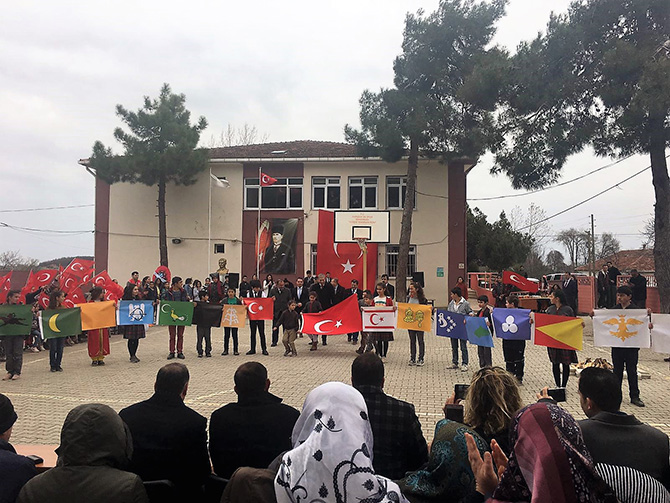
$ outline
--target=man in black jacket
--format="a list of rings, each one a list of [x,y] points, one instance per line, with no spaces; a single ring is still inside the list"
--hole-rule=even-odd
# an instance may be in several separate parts
[[[595,463],[630,467],[652,476],[663,484],[666,488],[670,488],[670,452],[668,436],[659,430],[641,422],[633,416],[619,410],[622,399],[621,388],[618,379],[611,371],[600,368],[590,367],[581,371],[578,388],[581,406],[588,419],[580,421],[580,425],[586,445],[593,458]]]
[[[363,292],[359,288],[359,283],[357,279],[352,279],[351,283],[351,287],[345,291],[345,297],[348,297],[352,295],[356,295],[358,301],[360,302],[363,296]],[[353,342],[353,345],[358,345],[358,340],[359,332],[353,332],[347,334],[347,342]]]
[[[11,502],[15,501],[22,487],[33,477],[37,474],[34,464],[31,460],[24,456],[17,454],[14,448],[9,442],[12,432],[13,426],[18,417],[9,398],[0,393],[0,470],[2,482],[0,484],[0,501],[5,502]]]
[[[158,372],[152,397],[121,410],[119,414],[131,431],[134,448],[130,470],[139,475],[145,481],[167,479],[172,481],[184,495],[193,495],[198,493],[211,472],[207,448],[207,419],[183,403],[188,390],[189,374],[187,367],[180,363],[171,363],[162,367]]]
[[[632,303],[636,305],[639,308],[646,308],[647,292],[647,280],[644,276],[640,275],[637,269],[631,269],[631,277],[629,280],[629,285],[632,291]]]
[[[317,282],[313,284],[310,290],[316,292],[318,300],[322,307],[323,311],[333,306],[333,297],[334,295],[333,288],[330,282],[326,281],[326,276],[322,273],[318,275]],[[322,334],[322,345],[327,345],[327,336]]]
[[[291,296],[296,302],[296,312],[300,313],[302,309],[309,301],[309,288],[305,286],[303,278],[299,277],[296,280],[296,285],[291,291]]]
[[[229,478],[238,467],[243,466],[258,468],[265,468],[281,453],[292,448],[291,436],[293,428],[299,416],[299,412],[292,407],[281,403],[283,399],[269,393],[270,381],[267,375],[267,369],[259,362],[247,362],[238,368],[234,376],[235,388],[238,398],[237,403],[230,403],[216,410],[211,416],[209,432],[210,436],[209,448],[214,470],[220,477]]]

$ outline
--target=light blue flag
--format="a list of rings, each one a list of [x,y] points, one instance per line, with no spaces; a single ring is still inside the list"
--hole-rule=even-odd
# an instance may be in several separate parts
[[[464,322],[466,317],[461,314],[452,312],[442,309],[437,309],[435,317],[435,331],[436,335],[446,337],[467,340],[467,335]]]
[[[500,338],[510,340],[531,340],[530,310],[526,309],[520,309],[494,308],[492,315],[495,335]]]
[[[151,300],[122,300],[118,302],[117,317],[117,321],[118,325],[145,325],[154,323],[154,307]]]
[[[465,317],[465,324],[468,341],[472,344],[485,347],[494,347],[492,335],[486,323],[486,317]]]

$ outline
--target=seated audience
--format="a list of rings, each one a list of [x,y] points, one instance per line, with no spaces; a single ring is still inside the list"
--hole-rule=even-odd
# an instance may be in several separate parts
[[[610,465],[629,467],[650,475],[662,483],[666,488],[670,488],[670,452],[668,435],[655,428],[642,423],[632,415],[627,414],[619,410],[622,400],[622,394],[618,379],[613,372],[601,368],[592,367],[583,369],[579,378],[579,393],[581,407],[588,418],[580,422],[585,442],[595,462]]]
[[[76,503],[80,502],[133,503],[149,503],[141,478],[127,470],[132,452],[132,443],[129,431],[117,413],[107,405],[99,404],[85,404],[74,408],[68,413],[61,431],[61,442],[56,451],[58,455],[57,466],[31,479],[21,490],[17,502],[24,503],[59,502]]]
[[[301,414],[294,428],[292,437],[293,449],[283,455],[281,465],[275,479],[275,495],[278,503],[318,501],[323,503],[336,502],[407,502],[396,483],[375,473],[372,461],[373,434],[364,397],[354,388],[338,382],[328,382],[314,389],[306,397]]]
[[[414,472],[408,474],[398,482],[402,492],[410,502],[415,503],[444,502],[463,503],[467,501],[475,491],[475,478],[469,463],[468,458],[465,433],[472,435],[481,454],[488,450],[488,445],[481,436],[467,426],[447,419],[443,419],[437,423],[427,465]]]
[[[281,453],[291,449],[291,434],[300,412],[282,403],[282,399],[269,392],[270,382],[266,368],[258,362],[248,362],[240,366],[234,374],[235,390],[238,398],[236,403],[230,403],[213,412],[210,422],[209,432],[210,438],[209,449],[215,473],[224,478],[229,478],[238,467],[266,468]]]
[[[369,412],[370,422],[374,436],[373,453],[373,462],[375,473],[395,480],[403,477],[406,472],[416,470],[428,460],[428,451],[426,442],[412,404],[397,399],[383,393],[384,379],[384,366],[382,360],[374,353],[364,353],[356,358],[352,365],[352,384],[363,396]]]
[[[12,403],[9,398],[0,393],[0,477],[2,482],[0,484],[0,502],[14,502],[24,484],[37,474],[33,461],[24,456],[18,455],[13,447],[9,442],[14,424],[18,418]]]
[[[484,501],[488,496],[492,502],[520,502],[543,503],[586,502],[618,502],[617,498],[609,487],[596,472],[593,462],[584,442],[579,425],[569,413],[551,402],[538,402],[522,409],[515,417],[511,425],[510,438],[512,450],[508,460],[495,441],[492,441],[492,454],[487,453],[482,457],[471,435],[466,434],[469,458],[476,481],[476,492],[470,502]],[[493,466],[494,459],[497,470]]]
[[[211,472],[207,448],[206,418],[184,404],[184,399],[188,391],[189,375],[187,367],[180,363],[171,363],[162,367],[158,372],[154,388],[155,392],[151,398],[125,408],[119,413],[130,429],[134,448],[130,470],[140,475],[144,481],[167,479],[173,482],[182,493],[196,494]]]

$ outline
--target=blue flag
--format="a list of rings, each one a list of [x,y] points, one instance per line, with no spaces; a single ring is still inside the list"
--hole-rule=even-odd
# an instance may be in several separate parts
[[[435,318],[435,331],[436,335],[446,337],[467,340],[467,336],[464,321],[467,316],[442,309],[438,309]]]
[[[479,346],[490,347],[494,347],[492,336],[490,330],[487,325],[485,317],[465,317],[465,323],[468,341],[472,344]]]
[[[154,324],[154,307],[151,300],[133,300],[129,301],[125,300],[118,301],[117,320],[118,325],[139,325]]]
[[[495,308],[492,313],[495,335],[500,338],[510,340],[531,340],[530,310],[524,309],[517,309]]]

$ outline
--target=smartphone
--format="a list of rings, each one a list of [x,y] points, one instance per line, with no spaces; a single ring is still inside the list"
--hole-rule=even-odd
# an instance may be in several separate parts
[[[456,422],[463,423],[463,406],[455,404],[447,404],[445,410],[445,418]]]
[[[29,456],[25,456],[32,461],[35,465],[40,464],[44,462],[43,458],[40,457],[36,455],[27,455]]]
[[[557,402],[564,402],[566,401],[566,397],[565,388],[553,388],[548,390],[548,395],[552,398]]]
[[[455,395],[455,399],[456,401],[465,399],[466,394],[469,387],[469,384],[455,384],[454,391]]]

